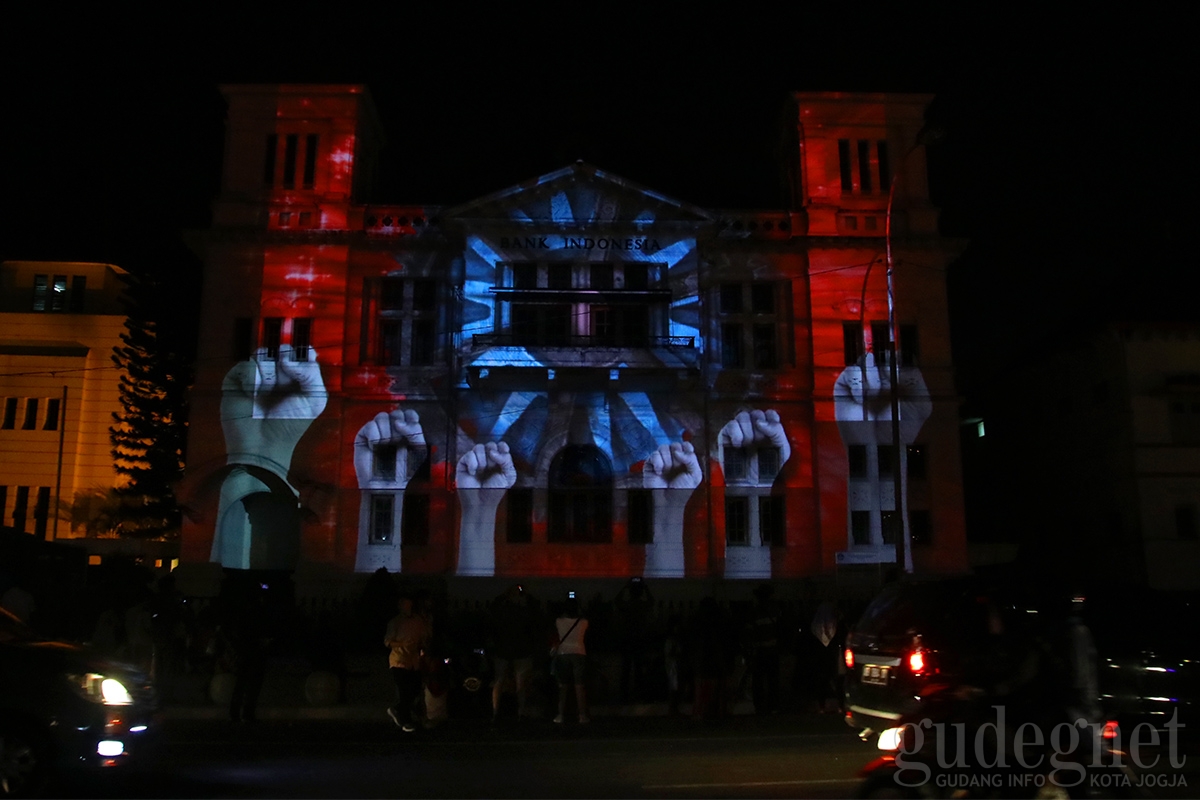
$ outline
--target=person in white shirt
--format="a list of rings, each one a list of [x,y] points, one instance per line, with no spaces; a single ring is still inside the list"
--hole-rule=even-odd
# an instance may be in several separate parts
[[[569,686],[574,686],[580,724],[589,723],[585,682],[586,650],[585,642],[588,620],[582,617],[577,599],[570,598],[555,621],[559,643],[555,649],[553,669],[559,686],[558,714],[553,721],[561,725],[564,718]]]

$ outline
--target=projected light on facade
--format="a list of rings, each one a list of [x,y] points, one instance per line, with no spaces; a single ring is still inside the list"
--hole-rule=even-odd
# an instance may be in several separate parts
[[[842,236],[824,247],[820,236],[793,229],[797,214],[745,214],[739,221],[680,202],[581,163],[452,209],[356,207],[329,187],[350,185],[370,133],[364,130],[357,99],[331,101],[329,126],[354,135],[295,134],[316,148],[309,192],[271,187],[259,194],[276,219],[311,205],[311,220],[362,219],[361,233],[348,222],[325,237],[271,238],[226,248],[210,260],[209,271],[256,287],[257,295],[220,322],[208,297],[206,323],[242,330],[241,359],[206,377],[221,399],[197,401],[200,465],[192,467],[197,507],[215,507],[210,537],[191,530],[192,549],[230,568],[292,568],[302,558],[349,568],[465,575],[712,576],[754,579],[822,573],[840,559],[889,561],[886,477],[890,419],[878,311],[884,297],[865,268],[881,245],[879,238]],[[937,412],[930,393],[948,377],[948,361],[931,372],[901,347],[901,422],[906,446],[928,439],[925,422]],[[220,452],[208,420],[221,422]],[[268,92],[258,100],[288,105]]]

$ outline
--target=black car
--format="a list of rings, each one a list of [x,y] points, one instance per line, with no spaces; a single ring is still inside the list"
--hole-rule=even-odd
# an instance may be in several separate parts
[[[912,717],[919,710],[921,690],[931,683],[968,683],[985,662],[989,625],[995,625],[994,615],[1012,616],[1015,609],[971,579],[890,584],[872,601],[847,636],[843,657],[846,669],[844,699],[848,724],[865,731],[880,731],[897,726],[899,719]]]
[[[847,637],[843,657],[846,668],[844,699],[847,723],[863,731],[881,731],[895,727],[900,719],[919,716],[922,692],[934,685],[982,687],[1004,681],[1008,672],[1018,671],[1030,649],[1051,646],[1067,615],[1063,602],[1077,601],[1069,614],[1085,623],[1095,643],[1097,711],[1127,730],[1146,721],[1158,729],[1172,721],[1189,724],[1200,686],[1200,627],[1191,603],[1161,594],[1122,587],[1101,587],[1075,592],[1059,591],[1031,581],[960,579],[897,582],[886,587],[868,606]]]
[[[109,661],[79,645],[42,638],[4,609],[0,609],[0,796],[18,796],[35,792],[51,775],[68,769],[117,767],[134,762],[147,751],[155,729],[156,694],[147,676],[132,666]]]

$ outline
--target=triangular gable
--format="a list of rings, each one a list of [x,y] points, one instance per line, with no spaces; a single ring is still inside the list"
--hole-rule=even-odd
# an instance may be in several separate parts
[[[570,166],[447,210],[441,215],[443,219],[474,220],[500,220],[523,223],[579,225],[612,223],[643,224],[666,221],[704,223],[714,219],[713,215],[701,208],[674,199],[582,162]]]

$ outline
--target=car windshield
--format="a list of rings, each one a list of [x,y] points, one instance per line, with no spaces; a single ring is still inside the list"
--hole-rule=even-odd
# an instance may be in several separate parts
[[[991,599],[966,582],[948,581],[943,583],[917,584],[899,584],[888,587],[870,603],[855,627],[855,632],[868,636],[903,636],[915,633],[936,637],[950,635],[958,639],[982,636],[987,630],[987,618]]]

